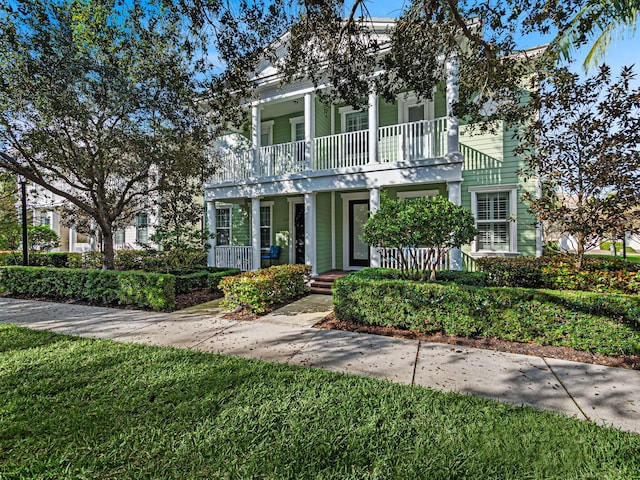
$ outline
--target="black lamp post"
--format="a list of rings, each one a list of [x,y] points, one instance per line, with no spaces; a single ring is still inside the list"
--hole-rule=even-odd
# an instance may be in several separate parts
[[[23,263],[24,267],[29,265],[28,254],[28,245],[27,222],[27,210],[26,187],[26,179],[21,176],[20,180],[22,200],[22,243]]]

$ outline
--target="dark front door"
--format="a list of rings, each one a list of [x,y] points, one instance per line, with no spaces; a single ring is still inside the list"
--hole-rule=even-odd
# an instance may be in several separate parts
[[[304,204],[300,203],[297,203],[293,205],[295,209],[294,214],[294,227],[295,237],[294,241],[295,251],[295,264],[305,264],[305,211]]]
[[[369,217],[369,200],[353,200],[349,201],[349,266],[369,266],[369,247],[361,237],[363,234],[363,227]]]

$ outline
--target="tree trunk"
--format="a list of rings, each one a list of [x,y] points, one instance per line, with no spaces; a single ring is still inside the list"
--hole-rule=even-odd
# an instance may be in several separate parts
[[[115,270],[115,255],[113,237],[113,230],[109,227],[105,228],[101,228],[102,232],[104,258],[103,263],[103,269],[108,270]]]

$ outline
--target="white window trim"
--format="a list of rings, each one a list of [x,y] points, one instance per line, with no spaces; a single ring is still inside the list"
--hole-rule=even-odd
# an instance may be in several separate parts
[[[509,212],[508,219],[510,244],[508,252],[500,252],[489,250],[478,250],[477,245],[477,238],[472,241],[471,246],[471,253],[479,256],[488,255],[518,255],[517,228],[517,192],[521,186],[514,184],[501,185],[472,187],[471,186],[468,190],[471,195],[471,209],[477,225],[477,193],[492,193],[509,192]]]
[[[432,190],[409,191],[397,192],[397,198],[404,199],[412,198],[427,197],[434,197],[439,195],[440,191],[437,189],[430,189]]]
[[[434,100],[419,100],[414,92],[406,92],[408,93],[399,94],[397,98],[398,110],[398,124],[408,123],[409,113],[409,108],[414,106],[423,105],[424,109],[424,120],[433,120],[435,117],[435,104]],[[434,92],[433,96],[435,97],[436,90],[434,88]]]
[[[341,121],[340,127],[341,133],[347,133],[346,128],[346,116],[351,113],[369,112],[367,108],[359,109],[355,109],[351,106],[345,106],[338,109],[340,115]]]
[[[136,220],[135,225],[136,229],[135,234],[136,242],[142,244],[149,244],[149,220],[150,222],[149,214],[144,212],[136,214]],[[140,240],[140,232],[143,227],[146,231],[146,238],[145,242]],[[141,215],[145,215],[147,221],[144,227],[139,223],[139,219]]]
[[[261,122],[260,127],[260,131],[261,137],[266,133],[268,137],[268,144],[266,145],[261,144],[260,146],[266,146],[273,145],[273,134],[274,120],[267,120],[269,121],[265,121]]]
[[[302,124],[304,125],[304,116],[299,116],[297,117],[293,117],[289,119],[290,124],[291,128],[291,141],[292,143],[298,141],[297,139],[296,141],[296,129],[297,125]]]
[[[233,245],[232,235],[233,231],[233,220],[232,222],[233,214],[232,205],[226,204],[216,204],[215,208],[217,215],[217,210],[229,210],[229,225],[228,229],[229,233],[229,246]],[[216,234],[218,229],[217,218],[216,220]]]
[[[275,245],[274,241],[273,222],[273,211],[274,201],[260,201],[260,207],[267,207],[270,209],[269,220],[269,229],[270,245]],[[261,251],[268,251],[270,247],[261,247]],[[260,229],[262,230],[263,226],[260,222]]]

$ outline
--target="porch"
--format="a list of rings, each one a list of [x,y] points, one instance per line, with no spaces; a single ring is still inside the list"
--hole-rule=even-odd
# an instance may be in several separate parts
[[[244,181],[250,178],[277,177],[295,173],[347,169],[373,163],[392,164],[442,157],[451,151],[447,144],[447,119],[443,117],[376,128],[324,136],[315,138],[310,141],[304,140],[260,147],[255,150],[242,145],[225,152],[211,152],[211,157],[216,167],[216,174],[209,180],[213,184]],[[372,131],[375,138],[372,142]]]

